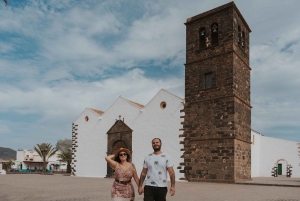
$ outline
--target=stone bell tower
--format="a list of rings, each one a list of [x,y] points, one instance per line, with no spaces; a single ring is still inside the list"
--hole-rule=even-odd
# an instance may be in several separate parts
[[[185,139],[181,142],[184,146],[183,153],[184,162],[180,164],[185,168],[180,172],[185,173],[186,180],[191,181],[234,182],[241,180],[251,180],[251,116],[250,93],[250,73],[251,69],[249,66],[249,34],[251,31],[247,23],[234,3],[234,1],[224,5],[187,19],[186,26],[186,53],[185,76],[185,100],[183,130],[183,135],[179,135]]]

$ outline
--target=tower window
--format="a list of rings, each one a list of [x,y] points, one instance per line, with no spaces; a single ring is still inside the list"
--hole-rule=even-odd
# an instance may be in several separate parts
[[[243,30],[242,35],[242,41],[241,45],[244,49],[245,45],[245,32]]]
[[[241,28],[238,24],[238,44],[241,44],[242,41],[242,37],[241,34],[242,36],[241,32]]]
[[[218,25],[217,23],[213,23],[211,26],[211,44],[213,45],[218,43]]]
[[[199,30],[199,46],[200,50],[201,48],[205,48],[206,46],[206,29],[203,27],[202,26]]]
[[[213,73],[211,72],[207,73],[205,75],[205,88],[209,88],[213,87]]]

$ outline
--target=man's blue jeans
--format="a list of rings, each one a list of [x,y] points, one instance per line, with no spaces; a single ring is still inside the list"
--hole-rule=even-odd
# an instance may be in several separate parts
[[[161,187],[147,186],[148,185],[144,186],[144,201],[166,201],[167,187]]]

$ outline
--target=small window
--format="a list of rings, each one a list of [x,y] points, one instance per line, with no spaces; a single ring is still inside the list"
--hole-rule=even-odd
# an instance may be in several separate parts
[[[209,88],[213,87],[213,73],[211,72],[207,73],[205,75],[205,88]]]
[[[89,119],[89,117],[87,115],[85,118],[86,123]]]
[[[201,27],[199,31],[199,46],[200,50],[201,48],[205,48],[206,46],[206,29],[203,27]]]
[[[166,101],[165,103],[164,101],[160,103],[160,105],[161,109],[165,109],[166,107]]]
[[[218,42],[218,25],[217,23],[213,23],[211,26],[211,45],[217,44]]]

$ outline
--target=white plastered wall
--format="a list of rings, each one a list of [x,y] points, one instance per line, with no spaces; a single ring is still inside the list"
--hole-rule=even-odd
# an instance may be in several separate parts
[[[179,128],[181,128],[180,110],[183,109],[183,100],[167,92],[168,91],[161,90],[149,103],[143,110],[143,114],[134,124],[135,130],[138,132],[134,132],[133,143],[133,150],[138,151],[138,154],[134,154],[133,158],[136,163],[137,170],[139,173],[142,169],[142,164],[145,156],[148,154],[153,152],[151,140],[156,137],[160,138],[162,141],[162,151],[170,155],[173,161],[176,178],[177,180],[183,177],[183,174],[178,172],[180,171],[177,168],[180,162],[184,162],[181,157],[182,153],[180,150],[183,146],[178,143],[180,142],[179,133]],[[162,109],[160,105],[162,101],[166,102],[166,108]]]
[[[125,119],[125,123],[131,128],[132,121],[140,116],[139,108],[135,106],[126,100],[121,97],[119,97],[107,111],[102,115],[97,114],[93,110],[89,109],[85,109],[85,110],[74,123],[78,126],[78,140],[77,138],[78,145],[77,149],[75,153],[77,161],[76,163],[76,176],[99,177],[105,177],[107,173],[107,164],[105,160],[107,149],[107,132],[113,125],[120,115]],[[89,121],[85,121],[85,116],[89,116]]]
[[[297,142],[268,137],[262,135],[252,130],[251,135],[251,140],[253,144],[253,135],[254,137],[254,144],[251,145],[252,150],[251,151],[252,156],[251,157],[251,177],[271,177],[271,173],[272,169],[275,165],[276,162],[280,159],[285,159],[279,162],[282,164],[282,175],[286,175],[286,161],[293,166],[292,171],[292,177],[300,177],[300,170],[299,163],[300,165],[300,160],[298,156],[298,149]]]
[[[126,124],[133,130],[132,135],[132,144],[133,156],[132,161],[136,166],[138,175],[142,169],[143,160],[145,155],[153,152],[151,141],[153,138],[158,137],[162,140],[162,151],[169,154],[172,158],[177,179],[183,177],[183,174],[178,171],[177,167],[182,161],[180,157],[182,154],[180,150],[181,146],[179,143],[179,128],[181,127],[180,110],[183,109],[182,99],[162,89],[145,107],[141,109],[124,98],[120,97],[113,103],[103,115],[99,115],[92,110],[87,108],[82,113],[76,120],[74,124],[78,125],[78,137],[77,141],[78,146],[75,153],[77,162],[75,163],[76,167],[76,176],[95,177],[105,177],[107,173],[107,164],[104,158],[105,158],[107,150],[107,132],[113,125],[120,115]],[[167,105],[165,109],[161,109],[160,102],[165,101]],[[89,116],[89,121],[85,121],[85,116]]]
[[[260,173],[260,140],[262,136],[261,134],[256,132],[252,130],[251,131],[251,143],[252,141],[251,148],[251,177],[257,177],[261,176]]]

